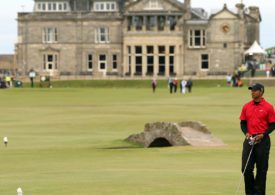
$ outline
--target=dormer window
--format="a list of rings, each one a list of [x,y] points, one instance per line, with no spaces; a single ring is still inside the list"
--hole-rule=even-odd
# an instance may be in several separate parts
[[[95,2],[93,7],[94,11],[99,12],[110,12],[115,11],[117,10],[116,6],[116,2],[109,1],[111,2]]]
[[[61,2],[37,2],[35,5],[35,12],[65,12],[70,11],[68,2],[64,2],[60,1]]]

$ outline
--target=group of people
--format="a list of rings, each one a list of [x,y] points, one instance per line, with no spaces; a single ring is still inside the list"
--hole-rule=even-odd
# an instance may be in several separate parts
[[[178,77],[169,77],[168,80],[168,84],[169,90],[171,94],[173,93],[177,93],[178,84],[180,87],[180,93],[185,94],[186,92],[186,88],[187,90],[190,94],[192,90],[193,82],[191,78],[190,78],[186,81],[187,80],[183,79],[179,82],[177,78]]]
[[[270,61],[269,60],[265,67],[266,75],[267,79],[268,78],[270,77],[270,73],[272,77],[275,77],[275,64],[272,65],[272,62]]]
[[[14,78],[9,74],[7,74],[2,77],[0,77],[0,88],[9,88],[13,86]]]
[[[229,74],[226,76],[226,81],[228,86],[237,87],[241,87],[243,86],[243,82],[240,76],[234,72],[234,73],[233,75]]]
[[[190,77],[187,81],[183,79],[180,81],[176,78],[178,77],[171,78],[173,77],[169,77],[168,80],[168,85],[169,91],[172,95],[172,93],[177,93],[178,89],[178,85],[180,88],[180,93],[184,94],[188,91],[190,94],[192,91],[193,82],[191,78]],[[151,83],[152,87],[153,93],[155,93],[157,86],[157,82],[156,78],[154,78]]]
[[[250,77],[255,77],[256,70],[258,69],[264,71],[265,71],[266,77],[269,78],[270,76],[275,77],[275,64],[272,65],[272,61],[269,60],[265,63],[261,64],[257,63],[255,59],[253,60],[249,60],[244,64],[239,65],[236,69],[235,68],[234,75],[235,75],[239,78],[243,77],[246,72],[250,71]]]
[[[255,76],[256,70],[258,66],[255,60],[251,61],[247,61],[246,64],[242,64],[235,69],[233,73],[234,74],[227,74],[226,79],[227,85],[229,86],[238,87],[242,87],[243,85],[242,77],[244,77],[245,73],[249,71],[250,71],[251,75],[249,76],[253,77]],[[273,66],[271,61],[268,61],[261,69],[265,71],[267,79],[268,77],[269,79],[270,75],[275,78],[275,63]]]

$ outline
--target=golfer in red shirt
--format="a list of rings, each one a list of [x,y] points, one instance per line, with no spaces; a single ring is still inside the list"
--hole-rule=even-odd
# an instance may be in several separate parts
[[[248,89],[251,90],[252,100],[244,105],[240,117],[241,123],[241,128],[245,136],[245,139],[243,143],[242,162],[242,170],[244,177],[245,185],[245,189],[246,195],[265,195],[266,183],[266,176],[268,168],[268,164],[270,147],[270,140],[269,135],[275,128],[275,114],[273,106],[269,103],[262,97],[264,93],[264,85],[257,83],[249,87]],[[256,168],[257,170],[255,178],[254,176],[253,171],[256,163]],[[255,140],[255,142],[251,142],[251,140]],[[251,151],[251,155],[249,159],[249,157]]]

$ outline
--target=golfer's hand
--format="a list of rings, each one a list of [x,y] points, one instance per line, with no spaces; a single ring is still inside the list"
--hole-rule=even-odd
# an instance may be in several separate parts
[[[247,140],[251,138],[251,134],[247,133],[246,134],[245,136]]]
[[[259,141],[263,139],[264,135],[263,134],[259,134],[258,136],[257,134],[256,141]]]

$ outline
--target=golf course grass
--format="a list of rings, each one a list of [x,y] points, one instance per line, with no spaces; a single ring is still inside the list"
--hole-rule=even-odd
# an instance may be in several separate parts
[[[219,87],[194,87],[192,94],[169,94],[166,87],[158,88],[154,95],[150,88],[58,88],[49,89],[29,88],[0,90],[0,138],[7,136],[9,140],[8,148],[0,144],[0,195],[15,195],[17,187],[21,187],[25,195],[190,195],[230,195],[235,194],[241,176],[240,167],[243,135],[239,127],[239,115],[243,104],[251,99],[250,94],[246,87],[241,88]],[[200,121],[208,127],[214,136],[223,140],[226,145],[222,147],[193,147],[189,146],[156,148],[144,148],[124,141],[130,134],[139,133],[143,130],[145,123],[158,121],[173,122],[187,121],[190,120]],[[275,194],[275,147],[272,143],[267,180],[267,195]],[[275,88],[266,88],[265,98],[271,103],[275,103]],[[244,194],[242,182],[239,194]],[[271,141],[275,140],[275,134],[271,134]]]

